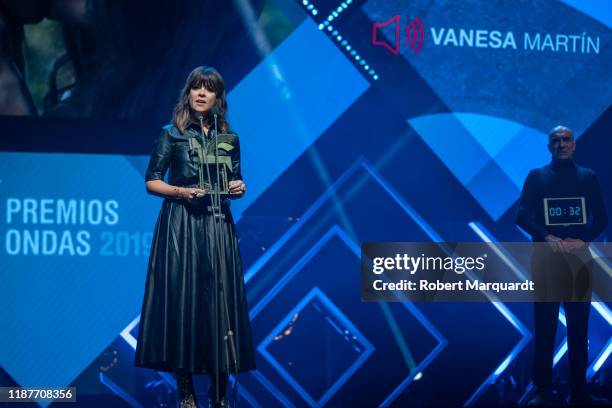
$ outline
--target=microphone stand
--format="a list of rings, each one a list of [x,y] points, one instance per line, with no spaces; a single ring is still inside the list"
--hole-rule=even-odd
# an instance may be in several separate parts
[[[225,216],[222,212],[222,199],[220,189],[220,175],[218,147],[218,125],[217,120],[218,114],[213,111],[214,121],[214,137],[213,141],[215,149],[216,183],[211,191],[211,207],[213,214],[213,227],[214,245],[216,248],[217,262],[213,262],[214,267],[214,281],[215,289],[214,293],[215,335],[214,347],[215,359],[215,403],[220,404],[220,391],[219,342],[222,330],[219,321],[219,298],[222,297],[222,305],[224,310],[221,310],[225,318],[227,327],[227,332],[222,339],[225,341],[225,366],[228,377],[227,379],[226,390],[229,384],[229,380],[230,366],[229,368],[230,352],[234,368],[234,374],[238,373],[237,359],[233,333],[230,322],[227,289],[225,283],[226,271],[225,237],[222,231]],[[204,144],[205,148],[204,155],[208,181],[212,184],[208,159],[208,144]],[[201,128],[200,129],[202,138],[204,138],[203,116],[199,116]]]

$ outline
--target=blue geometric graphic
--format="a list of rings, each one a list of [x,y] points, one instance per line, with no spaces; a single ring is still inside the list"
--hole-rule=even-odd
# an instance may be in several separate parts
[[[142,175],[121,155],[69,154],[70,166],[66,165],[66,154],[2,153],[0,172],[3,190],[11,193],[0,201],[0,213],[9,214],[9,198],[15,203],[30,203],[46,209],[45,217],[24,217],[21,211],[0,224],[0,235],[2,243],[0,278],[3,288],[0,305],[2,311],[2,334],[0,338],[0,365],[19,385],[34,387],[50,386],[63,387],[69,384],[116,338],[118,334],[140,311],[151,231],[160,202],[157,198],[144,194],[138,186],[142,186]],[[11,255],[5,250],[10,244],[21,252]],[[9,241],[9,236],[24,237],[19,247],[19,240]],[[33,237],[31,246],[26,245],[26,236]],[[112,208],[117,213],[103,212],[104,208]],[[56,208],[65,203],[66,213]],[[79,204],[83,210],[78,215]]]
[[[492,302],[493,306],[497,308],[500,312],[522,336],[520,340],[514,347],[505,359],[481,385],[465,404],[466,406],[474,404],[484,392],[488,386],[492,385],[517,357],[520,352],[522,351],[532,338],[532,334],[525,326],[509,309],[506,305],[500,302]],[[477,222],[470,222],[469,225],[483,241],[489,243],[494,252],[519,276],[524,279],[527,276],[520,265],[500,245],[496,245],[495,240],[491,236],[484,226]]]
[[[368,346],[369,342],[358,331],[347,318],[341,319],[344,325],[349,328],[349,332],[358,334],[355,339],[365,345],[365,351],[361,352],[358,359],[347,370],[340,379],[329,388],[319,400],[310,395],[287,371],[274,357],[271,352],[266,349],[277,334],[285,329],[298,311],[302,309],[316,294],[322,294],[321,290],[315,287],[309,293],[265,338],[257,348],[271,364],[296,391],[312,406],[322,406],[358,368],[374,350],[373,346]],[[360,258],[360,248],[337,225],[333,225],[299,261],[292,267],[272,289],[268,291],[259,303],[253,307],[250,316],[252,321],[287,285],[316,255],[333,237],[337,237],[348,246],[356,258]],[[391,403],[406,389],[419,373],[423,372],[448,343],[440,333],[428,320],[417,307],[410,302],[402,302],[403,305],[432,336],[436,340],[436,344],[416,367],[410,371],[409,375],[399,383],[380,405],[387,406]],[[294,406],[289,401],[264,375],[260,369],[254,376],[262,384],[286,406]],[[330,301],[325,303],[327,308],[341,314]],[[360,164],[367,168],[367,164],[359,160],[355,164]],[[352,173],[354,165],[346,173]],[[335,324],[327,320],[327,324]],[[368,169],[369,173],[374,170]]]
[[[610,13],[610,6],[609,2],[598,0],[560,0],[569,5],[599,21],[605,24],[612,29],[612,13]]]
[[[231,117],[231,124],[241,136],[241,148],[243,160],[243,173],[248,176],[249,194],[234,203],[232,210],[234,217],[237,221],[245,209],[309,147],[313,144],[326,129],[368,89],[369,83],[335,46],[332,41],[319,30],[312,20],[307,18],[303,23],[237,85],[227,97],[232,110],[241,114]]]
[[[514,269],[520,278],[526,278],[528,275],[523,271],[521,266],[499,245],[497,239],[483,226],[477,222],[470,222],[469,225],[480,238],[485,242],[489,243],[494,252]],[[598,354],[589,367],[587,373],[587,379],[591,379],[604,363],[612,352],[612,336],[610,336],[607,343]],[[508,366],[510,361],[515,358],[531,337],[531,333],[526,330],[522,323],[517,321],[519,327],[513,323],[523,334],[523,338],[508,358],[508,361],[501,365],[495,373],[497,378]],[[600,301],[594,295],[594,300],[590,303],[593,307],[609,325],[608,328],[612,327],[612,315],[606,304]],[[556,366],[568,349],[567,336],[564,336],[561,342],[556,349],[553,360],[553,367]],[[518,402],[521,404],[528,398],[533,388],[533,381],[526,386],[524,393]],[[597,262],[602,263],[601,267],[610,269],[610,266],[604,261],[605,257],[600,256],[596,256]],[[565,315],[562,308],[559,313],[559,320],[563,326],[567,326]],[[597,250],[596,246],[591,245],[590,249],[595,256]],[[496,307],[502,306],[500,303],[495,303]]]
[[[535,130],[505,119],[471,113],[443,113],[412,118],[407,121],[462,184],[494,220],[498,220],[518,198],[523,183],[530,169],[542,166],[550,160],[547,148],[547,136]]]
[[[374,351],[374,347],[352,323],[319,288],[314,287],[288,314],[259,345],[257,349],[287,380],[311,406],[323,406]],[[267,347],[274,342],[279,333],[283,332],[296,315],[302,314],[305,308],[316,300],[334,317],[325,317],[321,328],[324,329],[325,323],[332,327],[347,347],[354,349],[356,358],[346,367],[341,367],[344,371],[322,395],[313,396],[295,377],[296,373],[292,375],[289,371],[292,367],[286,367]],[[316,344],[324,336],[319,331],[309,334],[312,338],[309,343],[316,351]],[[301,354],[309,352],[298,347],[297,352]],[[310,363],[317,365],[316,360]]]
[[[610,79],[612,32],[609,28],[610,16],[609,2],[544,0],[530,3],[528,7],[516,8],[513,2],[490,2],[455,0],[434,2],[427,0],[400,1],[369,0],[361,7],[372,22],[384,22],[396,14],[409,19],[419,15],[423,20],[425,39],[421,52],[416,57],[409,47],[400,47],[400,54],[405,63],[410,64],[451,112],[471,112],[506,119],[545,133],[557,124],[563,124],[573,129],[578,136],[584,133],[609,106],[612,95]],[[575,35],[583,41],[587,38],[594,43],[599,43],[598,50],[588,49],[580,41],[576,47],[534,46],[527,45],[525,34],[533,38],[536,33],[553,38],[558,34]],[[447,41],[447,34],[452,28],[458,40],[460,28],[468,33],[483,30],[487,39],[476,43]],[[514,40],[505,46],[489,43],[487,34],[498,31],[502,39],[511,34]],[[381,30],[388,42],[394,44],[394,29]],[[389,62],[398,57],[387,53]]]
[[[368,172],[396,201],[411,217],[433,239],[439,239],[438,235],[418,213],[366,162],[360,159],[351,166],[304,214],[297,223],[268,250],[253,267],[258,269],[248,271],[249,279],[293,236],[311,219],[319,208],[329,199],[334,196],[339,188],[358,167],[363,166]],[[495,307],[512,325],[521,334],[521,338],[506,357],[468,400],[470,404],[475,402],[509,365],[530,340],[531,334],[509,309],[500,303],[492,303]],[[334,226],[287,272],[273,288],[266,293],[260,302],[252,308],[251,319],[255,317],[282,289],[304,266],[333,234],[338,234],[349,246],[353,247],[352,242],[339,227]],[[385,406],[391,403],[410,383],[418,373],[422,371],[441,350],[446,344],[446,340],[424,319],[421,321],[439,341],[438,345],[418,368],[411,371],[410,376],[392,392],[382,405]],[[288,317],[279,325],[273,331],[274,335],[287,324]],[[411,310],[415,307],[408,302],[404,304]],[[359,248],[353,248],[355,255],[359,257]],[[274,392],[280,392],[276,388]]]

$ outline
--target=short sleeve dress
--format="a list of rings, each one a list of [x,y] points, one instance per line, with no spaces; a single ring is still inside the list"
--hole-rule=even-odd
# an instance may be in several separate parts
[[[229,199],[222,203],[220,227],[225,258],[224,263],[217,263],[218,247],[214,246],[214,228],[215,218],[207,198],[195,205],[180,199],[165,198],[162,203],[152,240],[134,365],[162,371],[202,374],[255,370],[255,362],[243,274],[235,227],[229,207]],[[182,133],[175,126],[167,125],[155,145],[145,176],[145,180],[163,179],[169,168],[168,184],[189,187],[198,185],[199,158],[191,149],[190,138],[199,138],[205,144],[210,142],[208,135],[202,140],[196,128],[192,126]],[[229,180],[242,179],[240,168],[240,148],[238,136],[231,134],[219,136],[219,155],[229,156],[233,165]],[[231,347],[224,338],[229,326],[233,333],[235,347]],[[220,296],[218,313],[214,313],[216,296]],[[215,278],[219,284],[219,291],[215,291]]]

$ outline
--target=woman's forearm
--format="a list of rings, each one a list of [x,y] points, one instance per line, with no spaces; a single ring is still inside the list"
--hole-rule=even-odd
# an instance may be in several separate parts
[[[146,182],[146,189],[148,193],[154,195],[159,196],[165,198],[185,198],[188,196],[187,189],[182,187],[173,186],[164,182],[163,180],[151,180]]]

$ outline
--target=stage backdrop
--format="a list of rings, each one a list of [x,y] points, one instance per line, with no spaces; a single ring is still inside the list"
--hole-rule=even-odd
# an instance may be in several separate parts
[[[0,191],[0,327],[0,381],[2,386],[76,386],[82,406],[168,406],[175,386],[170,376],[132,367],[151,236],[161,201],[144,193],[144,172],[152,144],[169,117],[183,79],[194,65],[215,65],[227,78],[230,123],[240,137],[247,196],[231,204],[239,232],[259,370],[239,376],[240,406],[454,406],[524,402],[530,389],[533,325],[529,303],[361,303],[359,296],[360,243],[370,241],[528,241],[526,234],[515,226],[516,203],[528,171],[548,163],[547,132],[559,123],[573,129],[577,138],[576,161],[597,171],[607,203],[612,206],[612,178],[609,161],[612,126],[612,11],[605,1],[545,0],[529,2],[460,0],[364,1],[271,0],[262,3],[232,2],[214,52],[201,56],[211,32],[177,18],[168,20],[182,29],[183,36],[149,47],[157,65],[141,67],[140,76],[123,78],[113,93],[80,77],[73,94],[56,95],[55,105],[20,116],[1,116]],[[590,317],[588,378],[594,390],[610,394],[612,315],[609,303],[594,302]],[[565,330],[558,331],[555,355],[555,385],[562,389],[567,378]],[[96,95],[107,97],[105,106],[83,108],[71,95]],[[186,6],[176,14],[185,18],[208,10]],[[25,42],[35,49],[34,26],[27,25]],[[144,15],[156,22],[162,12],[153,5]],[[120,34],[140,45],[144,40],[128,30]],[[132,11],[114,7],[111,16],[132,16]],[[26,89],[36,97],[36,81],[29,76]],[[125,53],[114,53],[110,62],[120,67]],[[527,269],[528,259],[517,259],[512,267]],[[92,35],[101,51],[108,38]],[[30,56],[25,65],[44,64]],[[204,392],[205,379],[198,379],[199,390]],[[610,237],[610,226],[599,240]]]

